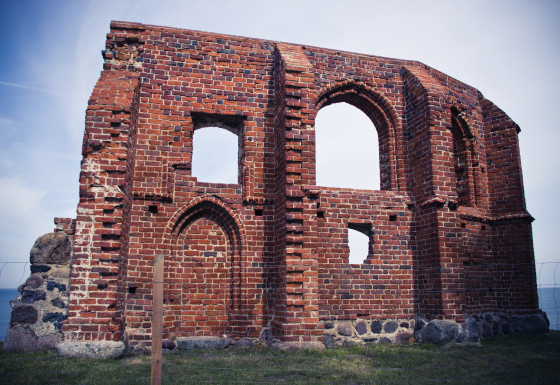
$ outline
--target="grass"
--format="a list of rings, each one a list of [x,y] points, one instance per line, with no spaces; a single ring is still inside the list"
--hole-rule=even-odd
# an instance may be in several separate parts
[[[327,349],[321,352],[312,351],[284,352],[258,347],[248,349],[208,350],[164,355],[162,384],[213,384],[222,383],[255,384],[471,384],[543,384],[560,383],[560,332],[555,331],[547,335],[533,336],[508,336],[484,340],[481,346],[470,346],[445,349],[430,345],[375,345]],[[150,384],[150,355],[132,355],[116,360],[92,360],[62,358],[51,352],[12,354],[1,351],[0,356],[0,384]]]

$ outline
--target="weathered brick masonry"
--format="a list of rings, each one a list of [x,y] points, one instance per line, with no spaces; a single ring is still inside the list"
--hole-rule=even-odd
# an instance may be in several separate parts
[[[369,335],[385,322],[385,331],[411,328],[416,318],[463,320],[478,314],[524,315],[539,312],[538,307],[530,215],[526,211],[517,136],[520,128],[479,91],[421,63],[248,38],[113,21],[103,56],[106,62],[87,109],[73,255],[69,315],[62,328],[67,341],[128,340],[131,346],[148,346],[151,334],[153,258],[161,254],[165,257],[164,339],[196,335],[258,338],[264,330],[285,342],[321,342],[328,328],[351,324],[356,330],[337,330],[344,336]],[[362,110],[375,125],[379,139],[380,191],[316,187],[314,117],[322,107],[343,101]],[[193,131],[215,125],[239,136],[239,182],[235,184],[202,183],[191,175]],[[349,264],[348,228],[364,232],[370,239],[370,252],[363,264]]]

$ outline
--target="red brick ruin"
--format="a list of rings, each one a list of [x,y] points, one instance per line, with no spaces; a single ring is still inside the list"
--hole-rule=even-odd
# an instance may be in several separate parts
[[[131,348],[150,347],[154,258],[163,254],[165,263],[163,339],[170,340],[193,336],[224,336],[232,340],[265,338],[288,344],[339,344],[350,340],[373,341],[409,339],[413,331],[434,320],[453,321],[467,330],[481,329],[482,334],[508,330],[506,321],[539,314],[530,214],[526,211],[518,139],[519,128],[505,113],[475,89],[420,62],[386,58],[280,42],[124,22],[112,22],[103,54],[105,64],[87,107],[80,179],[80,197],[74,231],[68,317],[61,328],[66,341],[126,341]],[[343,101],[363,111],[376,127],[379,143],[380,190],[362,190],[316,186],[314,119],[321,108]],[[239,136],[238,184],[201,183],[191,173],[194,130],[217,126]],[[357,230],[369,237],[369,254],[362,264],[349,264],[348,229]]]

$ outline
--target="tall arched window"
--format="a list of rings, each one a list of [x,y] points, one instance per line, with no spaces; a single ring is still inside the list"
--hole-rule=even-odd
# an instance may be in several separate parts
[[[451,129],[453,141],[453,161],[456,183],[456,190],[458,198],[458,206],[476,206],[476,196],[474,188],[473,162],[472,135],[466,124],[458,116],[458,111],[452,108],[452,125]]]
[[[339,187],[361,189],[380,189],[379,147],[377,132],[369,117],[357,108],[349,104],[342,102],[331,104],[322,108],[318,113],[315,121],[316,147],[316,184],[320,186]]]

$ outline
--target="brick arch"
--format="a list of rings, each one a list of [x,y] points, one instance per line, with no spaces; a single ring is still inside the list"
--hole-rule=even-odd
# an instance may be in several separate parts
[[[462,136],[468,139],[473,139],[474,137],[471,129],[469,124],[468,124],[465,111],[463,111],[458,108],[454,106],[451,108],[452,118],[455,122],[459,129]]]
[[[241,220],[235,211],[224,200],[212,195],[203,195],[193,199],[176,211],[169,221],[166,227],[166,239],[168,242],[172,240],[173,236],[177,234],[178,229],[185,219],[193,215],[194,213],[206,210],[220,215],[218,216],[233,229],[234,229],[240,246],[244,244],[243,240],[245,239],[245,230]]]
[[[173,260],[176,256],[179,239],[191,224],[200,219],[207,219],[215,223],[224,233],[228,241],[228,263],[231,269],[230,274],[229,300],[228,307],[231,311],[240,309],[243,302],[242,296],[244,285],[245,273],[244,252],[246,241],[244,225],[236,213],[227,203],[215,196],[205,195],[194,199],[177,210],[167,224],[165,242],[169,252],[169,256],[166,262],[166,277],[170,274],[169,269],[178,262]]]
[[[382,190],[399,190],[404,188],[404,171],[402,163],[403,151],[400,147],[402,142],[402,121],[396,110],[387,98],[369,86],[361,82],[351,81],[336,82],[325,87],[317,93],[313,120],[321,108],[337,103],[345,102],[359,109],[369,117],[377,130],[379,141],[380,167],[380,184]]]

